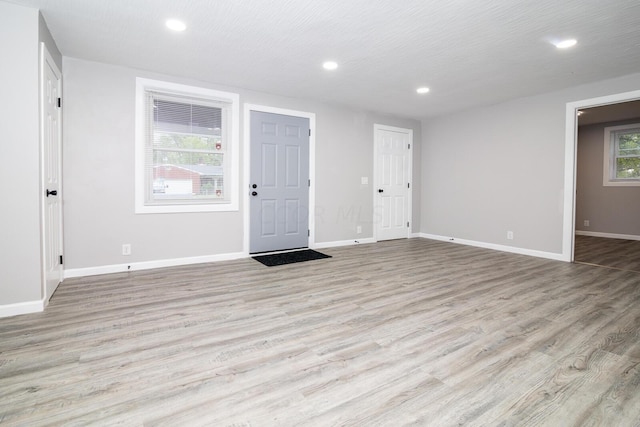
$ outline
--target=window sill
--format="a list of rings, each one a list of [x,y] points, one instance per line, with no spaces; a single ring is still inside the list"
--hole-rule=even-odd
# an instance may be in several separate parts
[[[640,180],[616,181],[612,181],[608,180],[603,182],[603,186],[610,186],[629,187],[640,186]]]
[[[147,214],[170,213],[188,213],[211,212],[231,212],[239,210],[237,203],[223,203],[218,204],[171,205],[136,205],[135,212],[137,214]]]

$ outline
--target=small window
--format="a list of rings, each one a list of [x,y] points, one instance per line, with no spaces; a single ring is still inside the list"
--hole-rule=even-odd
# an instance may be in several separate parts
[[[136,108],[137,135],[136,140],[136,213],[167,212],[188,212],[237,210],[238,168],[237,156],[238,138],[238,95],[229,93],[144,79],[137,79]]]
[[[640,186],[640,124],[633,124],[631,125],[617,126],[605,128],[604,151],[604,167],[603,184],[606,186]]]

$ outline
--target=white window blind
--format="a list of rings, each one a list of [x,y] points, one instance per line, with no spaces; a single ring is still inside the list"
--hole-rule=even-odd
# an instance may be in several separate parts
[[[229,202],[229,192],[225,185],[225,176],[229,174],[227,161],[229,104],[223,102],[163,93],[155,91],[146,91],[147,126],[146,133],[147,143],[145,153],[146,163],[145,174],[147,178],[146,204],[153,204]]]

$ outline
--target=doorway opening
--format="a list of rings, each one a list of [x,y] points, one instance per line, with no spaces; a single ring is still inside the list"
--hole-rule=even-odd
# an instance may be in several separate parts
[[[584,184],[578,185],[578,147],[579,126],[589,126],[591,121],[597,121],[606,120],[602,123],[613,123],[616,117],[607,115],[620,109],[619,104],[627,104],[627,108],[639,105],[633,101],[640,101],[640,91],[629,92],[567,103],[566,108],[565,178],[563,233],[563,259],[572,262],[582,262],[599,265],[604,265],[586,261],[585,255],[592,251],[595,256],[597,240],[583,238],[585,224],[589,227],[595,227],[591,218],[583,218],[582,204],[584,200]],[[599,169],[595,172],[599,179],[599,185],[604,186],[604,158],[600,157]],[[604,130],[601,138],[602,144],[600,154],[604,157]],[[607,249],[602,244],[601,253],[606,253]],[[622,264],[612,265],[609,268],[619,268]],[[633,119],[619,115],[620,120]],[[599,238],[611,238],[606,236],[585,236]],[[580,162],[585,161],[585,156],[581,154]],[[581,179],[586,171],[581,168]],[[598,263],[604,263],[601,259]]]
[[[574,262],[623,270],[640,272],[640,181],[640,106],[640,100],[636,100],[578,110],[577,125],[576,197],[574,249]]]

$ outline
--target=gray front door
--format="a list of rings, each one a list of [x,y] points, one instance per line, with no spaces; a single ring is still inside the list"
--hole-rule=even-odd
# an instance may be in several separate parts
[[[309,155],[309,119],[265,112],[251,111],[250,122],[251,137],[250,146],[250,253],[267,252],[308,247]]]

